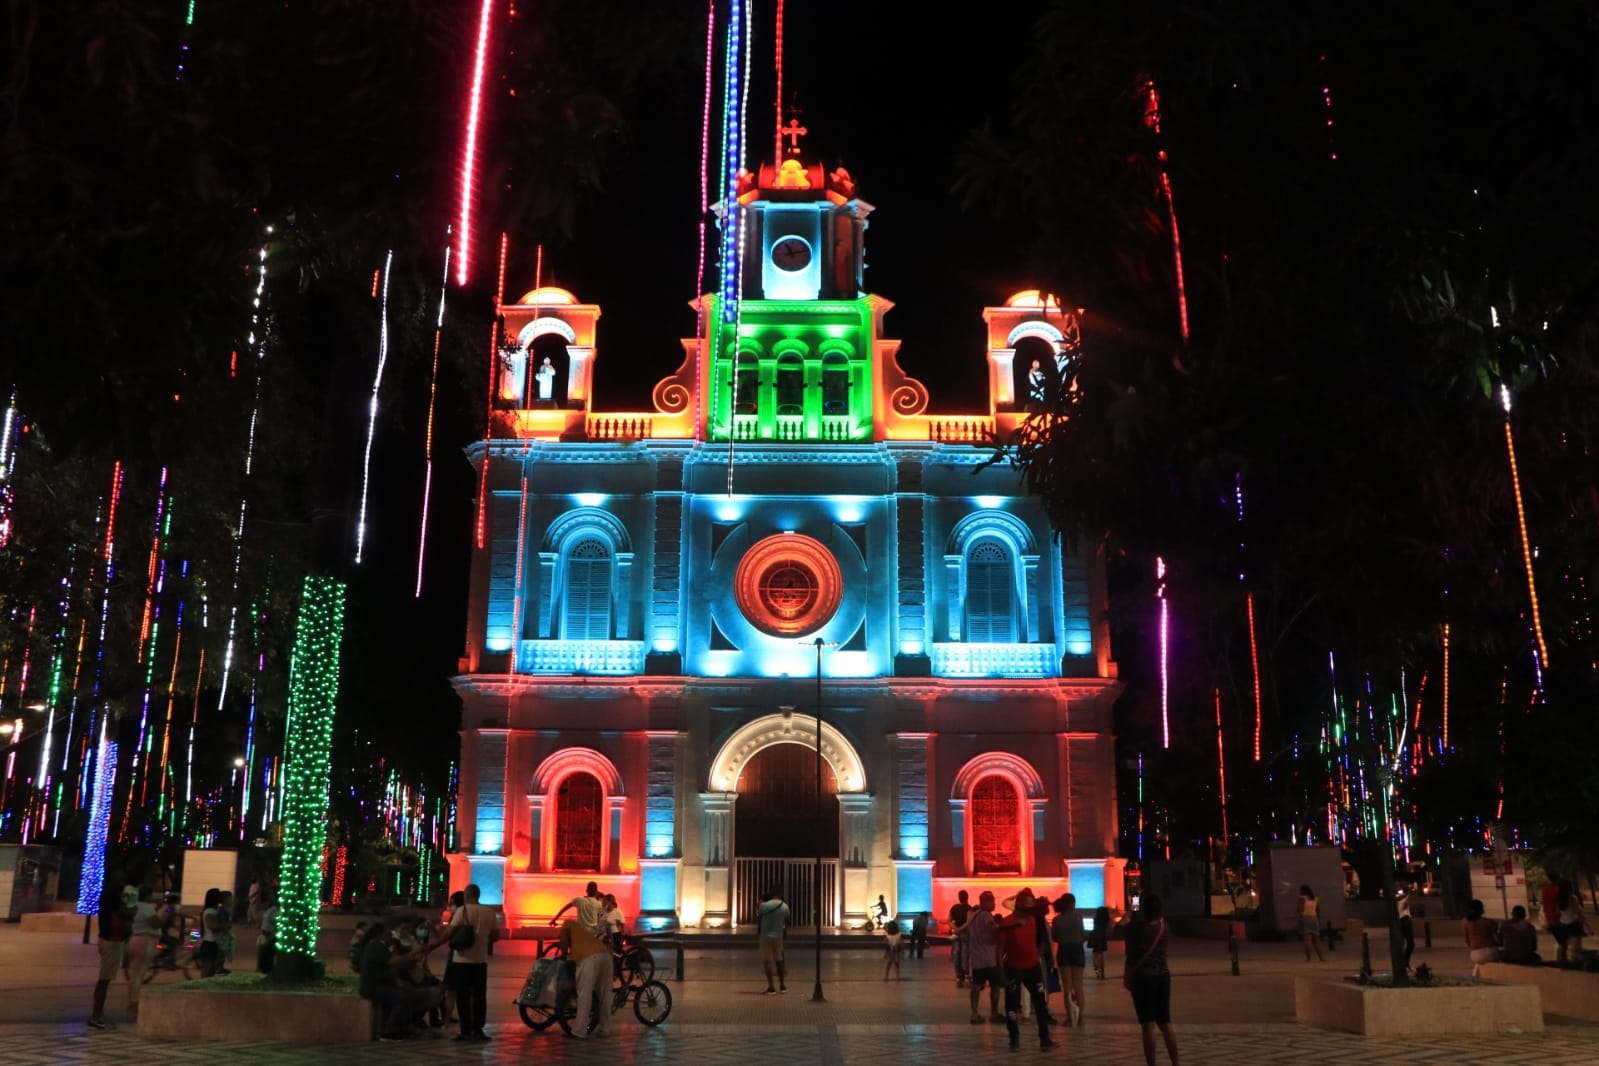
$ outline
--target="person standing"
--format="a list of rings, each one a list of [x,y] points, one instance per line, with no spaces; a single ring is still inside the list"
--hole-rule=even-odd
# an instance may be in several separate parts
[[[551,927],[558,925],[563,915],[569,910],[576,910],[578,922],[596,937],[602,936],[601,919],[604,910],[603,899],[596,882],[591,881],[587,885],[583,896],[575,897],[567,903],[550,919]]]
[[[224,891],[220,894],[215,916],[217,955],[216,967],[214,972],[218,975],[225,975],[231,972],[227,965],[234,958],[235,940],[233,929],[234,893]]]
[[[124,904],[132,903],[130,938],[127,943],[124,967],[129,983],[129,1015],[137,1015],[141,990],[153,963],[155,947],[166,919],[153,902],[144,897],[148,896],[130,885],[122,891]]]
[[[781,898],[780,894],[775,890],[768,893],[761,901],[757,909],[758,936],[762,965],[767,981],[766,995],[775,995],[786,991],[786,969],[784,957],[784,939],[790,908]],[[774,988],[774,974],[777,984]]]
[[[1046,1003],[1039,946],[1038,917],[1034,912],[1035,897],[1030,889],[1022,889],[1014,898],[1012,912],[997,923],[1002,936],[1003,956],[1001,960],[1005,980],[1007,1033],[1011,1049],[1019,1049],[1022,988],[1026,987],[1038,1025],[1040,1046],[1045,1049],[1055,1046],[1050,1034],[1050,1017]]]
[[[1171,976],[1167,960],[1169,936],[1163,914],[1163,902],[1158,895],[1145,895],[1140,909],[1127,929],[1126,956],[1124,984],[1131,993],[1137,1021],[1142,1030],[1142,1044],[1146,1066],[1155,1066],[1155,1030],[1159,1028],[1170,1062],[1175,1066],[1178,1062],[1178,1049],[1170,1018]]]
[[[911,944],[911,952],[918,961],[924,957],[928,941],[928,929],[930,914],[925,911],[915,913],[912,921]]]
[[[999,965],[999,933],[994,915],[995,899],[991,890],[980,893],[978,907],[972,911],[963,929],[969,936],[970,979],[969,984],[970,1024],[980,1024],[984,1020],[979,1008],[981,990],[987,985],[989,996],[989,1022],[997,1022],[1005,1020],[999,1009],[999,993],[1005,979]]]
[[[1066,1016],[1064,1024],[1068,1026],[1082,1026],[1085,1022],[1084,978],[1086,965],[1085,939],[1081,912],[1077,910],[1075,896],[1069,892],[1055,899],[1053,907],[1056,913],[1050,928],[1056,951],[1056,960],[1061,981]]]
[[[251,880],[247,892],[247,904],[245,924],[259,926],[265,906],[264,888],[260,876]]]
[[[578,921],[569,920],[562,926],[561,943],[576,966],[576,1016],[568,1035],[580,1039],[587,1038],[596,1007],[596,996],[599,997],[596,1035],[607,1036],[611,1033],[611,1017],[614,1005],[611,995],[614,973],[614,961],[609,947]]]
[[[1593,931],[1583,912],[1581,898],[1572,881],[1566,878],[1559,883],[1560,891],[1557,919],[1559,928],[1566,937],[1560,948],[1564,958],[1576,963],[1581,963],[1584,957],[1583,936],[1593,936]]]
[[[1089,936],[1089,947],[1092,952],[1092,964],[1098,980],[1105,981],[1105,960],[1108,949],[1109,936],[1112,920],[1109,908],[1102,906],[1096,909],[1093,920],[1094,926]]]
[[[219,935],[222,929],[222,920],[219,914],[222,897],[221,889],[211,888],[205,892],[200,921],[201,939],[196,950],[195,961],[201,976],[207,978],[216,974],[220,967]]]
[[[1318,940],[1319,924],[1319,905],[1315,893],[1308,884],[1301,884],[1296,907],[1298,933],[1304,946],[1306,962],[1310,962],[1313,950],[1317,961],[1324,961]]]
[[[625,948],[626,918],[614,894],[607,893],[602,896],[602,911],[599,924],[602,932],[602,939],[611,946],[613,952],[619,953]]]
[[[464,891],[463,904],[452,913],[450,921],[439,938],[428,946],[429,951],[445,943],[450,944],[449,973],[453,979],[460,1031],[453,1039],[458,1042],[487,1041],[491,1038],[486,1034],[488,950],[495,931],[496,918],[494,912],[480,904],[480,886],[468,883]]]
[[[1396,896],[1399,930],[1403,951],[1402,963],[1406,971],[1410,970],[1411,959],[1415,948],[1414,923],[1410,903],[1410,894],[1401,889]]]
[[[957,903],[951,906],[948,916],[948,926],[951,932],[951,948],[952,960],[957,979],[957,988],[962,988],[966,986],[969,974],[969,935],[965,928],[972,909],[969,903],[968,891],[959,890]]]
[[[900,971],[904,937],[901,932],[897,921],[890,921],[884,927],[883,935],[885,950],[885,968],[884,981],[889,980],[889,972],[893,971],[896,980],[900,979]]]
[[[90,1028],[100,1030],[114,1027],[102,1017],[110,985],[118,972],[122,970],[128,941],[131,935],[133,907],[126,898],[123,890],[107,887],[102,896],[98,914],[98,949],[100,964],[97,980],[94,986],[92,1010],[87,1024]],[[134,903],[138,894],[134,889]]]

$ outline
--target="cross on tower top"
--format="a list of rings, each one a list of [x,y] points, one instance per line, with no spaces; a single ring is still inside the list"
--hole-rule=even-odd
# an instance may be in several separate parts
[[[789,139],[788,154],[797,155],[799,151],[797,142],[800,137],[808,134],[808,129],[800,125],[797,118],[791,118],[788,125],[779,129],[780,135]]]

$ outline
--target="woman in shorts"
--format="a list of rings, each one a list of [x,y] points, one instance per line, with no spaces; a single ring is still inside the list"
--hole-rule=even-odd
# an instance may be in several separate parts
[[[1297,916],[1297,930],[1304,946],[1306,962],[1310,962],[1313,950],[1317,961],[1324,961],[1318,940],[1319,924],[1319,904],[1314,892],[1308,884],[1301,884],[1296,910]]]
[[[1155,1030],[1159,1029],[1171,1064],[1178,1063],[1178,1049],[1170,1018],[1171,976],[1167,961],[1167,952],[1170,936],[1163,917],[1163,903],[1157,895],[1146,895],[1142,901],[1142,906],[1127,929],[1124,983],[1131,993],[1137,1020],[1142,1030],[1142,1042],[1146,1066],[1153,1066],[1155,1059]]]

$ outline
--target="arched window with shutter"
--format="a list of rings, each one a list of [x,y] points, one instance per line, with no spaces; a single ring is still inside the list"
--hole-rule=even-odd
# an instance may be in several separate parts
[[[1022,855],[1020,801],[1016,786],[1004,776],[992,774],[980,779],[972,790],[969,805],[971,844],[971,871],[973,875],[1022,873]]]
[[[966,559],[965,576],[966,592],[964,629],[967,641],[973,643],[1009,643],[1017,641],[1017,605],[1015,565],[1010,553],[998,540],[989,539],[980,541],[972,547]]]
[[[599,539],[590,537],[573,546],[567,556],[561,617],[562,621],[562,638],[570,640],[609,640],[612,636],[612,556],[609,546]]]
[[[599,872],[602,860],[602,836],[604,828],[605,800],[602,785],[593,775],[585,772],[572,772],[562,779],[557,790],[555,816],[556,826],[555,869],[568,871]]]

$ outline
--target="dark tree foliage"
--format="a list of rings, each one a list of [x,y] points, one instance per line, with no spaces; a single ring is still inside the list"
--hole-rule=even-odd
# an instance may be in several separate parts
[[[400,755],[442,775],[453,733],[449,648],[422,647],[435,633],[423,610],[460,616],[459,588],[420,604],[411,599],[423,432],[442,264],[458,193],[461,134],[479,5],[412,0],[295,0],[265,4],[196,3],[191,27],[184,4],[153,0],[6,0],[0,92],[0,391],[15,390],[26,425],[12,486],[14,534],[0,556],[0,663],[48,662],[64,645],[58,590],[68,576],[79,590],[67,609],[72,628],[110,602],[98,699],[128,717],[148,681],[137,656],[158,481],[166,470],[172,523],[167,557],[185,572],[168,584],[164,618],[206,596],[212,615],[202,635],[190,621],[185,657],[208,651],[204,675],[186,658],[177,698],[215,700],[226,611],[236,597],[251,611],[249,647],[267,657],[261,712],[270,720],[282,715],[296,594],[307,568],[338,571],[352,581],[352,639],[346,651],[345,720],[422,723],[384,735]],[[677,14],[616,4],[601,26],[590,3],[558,2],[495,32],[486,97],[479,233],[515,225],[556,243],[629,137],[623,111],[692,53]],[[471,288],[450,291],[435,431],[436,487],[466,491],[460,448],[481,434],[493,279],[484,236]],[[352,565],[367,409],[379,341],[375,273],[390,253],[389,364],[380,398],[374,505],[393,516],[363,569]],[[108,593],[98,564],[114,463],[125,475],[117,519],[118,571]],[[203,741],[225,769],[242,743],[243,709],[234,697]],[[238,595],[232,592],[240,502],[248,501]],[[260,307],[254,306],[262,247],[268,276]],[[439,521],[466,528],[460,509],[442,505]]]
[[[1592,614],[1599,488],[1594,457],[1599,206],[1589,194],[1599,176],[1599,90],[1588,61],[1599,35],[1589,13],[1566,3],[1300,7],[1264,3],[1092,5],[1061,0],[1040,20],[1009,125],[980,132],[967,146],[966,199],[1035,220],[1034,264],[1066,301],[1086,307],[1080,391],[1009,443],[1031,486],[1049,498],[1058,529],[1102,545],[1119,574],[1118,653],[1135,688],[1152,684],[1153,557],[1166,559],[1174,614],[1174,761],[1215,763],[1214,689],[1225,699],[1234,823],[1269,835],[1326,823],[1325,769],[1314,755],[1335,695],[1360,714],[1421,699],[1423,734],[1438,738],[1442,624],[1451,626],[1451,740],[1506,789],[1505,816],[1536,835],[1549,806],[1517,756],[1567,710],[1594,699]],[[1550,667],[1536,680],[1528,590],[1506,450],[1500,386],[1509,389]],[[1262,764],[1249,760],[1254,709],[1245,609],[1254,594],[1266,723]],[[1181,333],[1162,149],[1180,227],[1190,337]],[[1194,838],[1218,831],[1216,805],[1178,804],[1176,836]],[[1157,702],[1133,692],[1129,744],[1149,752]],[[1492,789],[1457,814],[1467,823],[1498,813]],[[1145,120],[1151,82],[1159,91],[1160,135]]]

